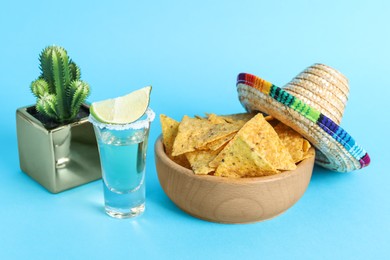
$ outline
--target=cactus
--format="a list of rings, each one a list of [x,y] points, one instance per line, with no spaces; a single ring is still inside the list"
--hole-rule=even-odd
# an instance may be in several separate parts
[[[80,80],[81,73],[79,67],[69,58],[65,49],[58,46],[49,46],[42,51],[39,58],[41,74],[38,79],[32,82],[30,87],[33,94],[37,97],[36,110],[48,118],[59,123],[66,123],[72,121],[77,115],[81,105],[90,93],[89,86],[87,83]]]

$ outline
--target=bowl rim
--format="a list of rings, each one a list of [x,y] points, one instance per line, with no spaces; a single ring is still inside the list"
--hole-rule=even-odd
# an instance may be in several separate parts
[[[315,150],[312,146],[310,149],[314,151],[314,156],[303,160],[297,164],[297,169],[288,171],[283,171],[277,174],[266,176],[255,177],[235,178],[229,178],[217,176],[207,175],[199,175],[195,174],[192,170],[186,168],[176,163],[169,158],[165,152],[163,145],[162,138],[163,138],[161,133],[155,141],[155,153],[165,164],[169,165],[174,168],[176,168],[181,172],[187,176],[191,178],[206,180],[212,182],[219,183],[223,182],[231,184],[247,184],[251,183],[260,182],[264,183],[276,181],[292,176],[299,174],[299,169],[304,167],[309,164],[314,164],[315,154]]]

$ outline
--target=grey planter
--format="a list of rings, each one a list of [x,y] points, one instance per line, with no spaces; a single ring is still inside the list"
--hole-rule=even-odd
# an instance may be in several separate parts
[[[53,193],[57,193],[101,178],[101,170],[98,150],[92,124],[88,122],[89,106],[83,105],[80,111],[85,113],[78,121],[69,124],[56,127],[45,126],[42,122],[32,115],[35,110],[35,106],[30,106],[17,109],[16,114],[18,144],[20,165],[21,170],[43,186],[49,191]]]

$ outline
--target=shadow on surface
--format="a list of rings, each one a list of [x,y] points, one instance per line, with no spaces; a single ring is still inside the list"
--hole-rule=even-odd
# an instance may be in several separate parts
[[[330,181],[334,180],[341,179],[345,178],[348,174],[349,173],[344,173],[336,172],[326,169],[320,166],[315,165],[313,171],[312,177],[311,178],[311,182],[324,181]]]
[[[188,214],[183,211],[172,202],[167,195],[163,192],[161,188],[157,191],[152,194],[150,194],[149,199],[152,203],[156,203],[157,204],[171,213],[179,217],[182,217],[188,219],[197,219],[192,216]]]

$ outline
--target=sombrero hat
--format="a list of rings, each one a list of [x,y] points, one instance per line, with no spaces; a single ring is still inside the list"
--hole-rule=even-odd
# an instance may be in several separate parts
[[[283,88],[278,87],[254,75],[244,73],[238,74],[237,89],[240,102],[248,111],[259,111],[273,116],[299,133],[312,143],[316,150],[316,163],[330,170],[341,172],[350,172],[368,166],[370,162],[370,158],[366,151],[360,146],[356,142],[344,129],[339,126],[349,94],[348,79],[337,70],[322,64],[314,64],[303,71]]]

